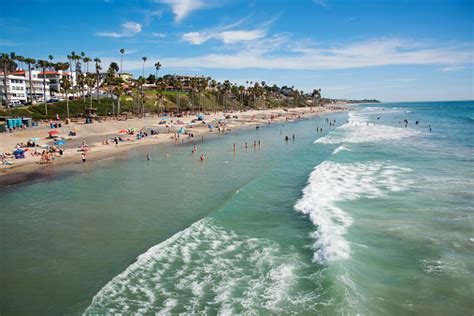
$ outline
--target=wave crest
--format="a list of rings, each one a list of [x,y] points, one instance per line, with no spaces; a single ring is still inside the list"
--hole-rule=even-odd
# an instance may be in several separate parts
[[[402,190],[410,184],[409,180],[403,178],[403,174],[411,170],[409,169],[395,166],[385,162],[351,163],[337,163],[329,161],[325,161],[314,169],[309,178],[307,186],[303,190],[303,195],[294,206],[296,210],[309,216],[310,220],[318,227],[312,235],[315,241],[313,246],[315,251],[314,256],[315,261],[322,263],[347,259],[350,257],[350,244],[344,237],[353,220],[350,215],[338,206],[338,202],[357,199],[362,197],[369,198],[381,197],[388,192]]]

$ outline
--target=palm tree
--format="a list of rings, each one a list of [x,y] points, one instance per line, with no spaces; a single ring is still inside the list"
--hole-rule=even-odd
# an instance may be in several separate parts
[[[53,55],[48,55],[48,60],[49,58],[50,64],[50,66],[51,64],[50,69],[51,71],[51,67],[53,64],[52,62],[54,58]]]
[[[16,60],[20,63],[20,67],[23,71],[24,70],[23,66],[23,62],[24,63],[26,58],[22,56],[17,55],[15,56],[15,60]]]
[[[89,89],[89,93],[90,99],[89,108],[92,108],[92,89],[95,83],[96,76],[94,75],[96,74],[88,73],[87,72],[85,79],[85,81]]]
[[[33,96],[35,100],[36,102],[36,92],[32,89],[34,89],[33,87],[32,80],[31,65],[36,63],[36,60],[32,58],[25,58],[25,62],[27,63],[28,67],[29,85],[29,94],[30,102],[33,103]]]
[[[97,100],[98,104],[100,104],[99,93],[100,77],[99,79],[100,74],[100,70],[102,69],[100,65],[101,60],[98,58],[96,58],[94,59],[96,71],[96,80]]]
[[[117,97],[117,115],[116,113],[117,119],[120,114],[121,108],[120,100],[122,93],[123,95],[124,89],[121,84],[117,85],[114,92]]]
[[[167,89],[166,88],[167,84],[166,80],[162,79],[159,79],[157,83],[157,87],[159,92],[157,94],[158,99],[159,103],[160,112],[162,113],[163,109],[163,97],[164,99],[163,90]]]
[[[112,62],[109,67],[106,77],[106,83],[109,89],[109,94],[112,95],[113,87],[114,89],[115,79],[115,75],[116,73],[119,69],[118,65],[114,62]],[[113,101],[113,97],[112,99],[112,116],[115,116],[115,109]]]
[[[90,72],[89,71],[89,62],[93,61],[92,60],[92,59],[88,57],[84,57],[83,60],[83,62],[86,66],[86,73]]]
[[[85,52],[81,52],[80,55],[81,57],[78,59],[83,61],[83,59],[84,59],[86,55]],[[81,67],[81,72],[83,72],[83,70]]]
[[[0,62],[3,69],[3,78],[4,76],[3,85],[3,93],[5,96],[6,105],[8,108],[9,102],[9,97],[7,89],[7,69],[10,62],[10,59],[8,55],[9,54],[3,53],[2,52]]]
[[[175,87],[176,95],[176,110],[179,115],[180,105],[180,91],[182,88],[182,82],[179,80],[175,79],[173,86]]]
[[[66,76],[62,78],[60,83],[63,90],[65,91],[66,95],[66,102],[67,116],[68,120],[70,118],[69,113],[69,98],[68,93],[71,87],[71,82],[69,78],[69,77]]]
[[[144,105],[143,98],[144,100],[143,86],[146,81],[145,78],[144,74],[144,70],[145,64],[147,60],[147,57],[143,56],[145,57],[142,57],[143,62],[142,75],[142,79],[144,80],[140,80],[141,92],[140,98],[142,110],[142,117],[144,118],[145,115],[144,110]]]
[[[123,71],[123,56],[125,52],[125,49],[121,48],[123,49],[120,49],[121,58],[120,71],[120,77],[122,77]]]
[[[157,76],[158,72],[162,65],[161,66],[160,62],[156,62],[154,66],[155,66],[155,80],[159,79],[158,78]]]
[[[142,57],[143,62],[142,77],[145,78],[144,73],[145,62],[147,61],[147,57]]]
[[[45,60],[38,60],[37,63],[37,67],[42,68],[43,76],[43,99],[45,110],[45,114],[47,117],[48,113],[46,96],[46,69],[49,65],[49,62]]]

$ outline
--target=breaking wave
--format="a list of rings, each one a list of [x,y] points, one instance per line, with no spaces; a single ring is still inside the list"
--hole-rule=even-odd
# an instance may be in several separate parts
[[[301,276],[297,270],[308,264],[294,253],[282,250],[278,244],[266,239],[241,237],[233,232],[229,232],[215,224],[212,219],[208,218],[196,223],[165,241],[153,247],[138,257],[136,261],[102,288],[94,297],[84,314],[111,314],[134,313],[173,314],[177,313],[192,314],[241,314],[280,313],[300,307],[304,310],[313,310],[317,304],[324,304],[315,291],[300,293],[291,289]]]
[[[420,132],[409,128],[388,126],[388,125],[369,123],[367,117],[362,113],[349,112],[348,123],[347,123],[340,126],[328,134],[314,141],[314,143],[329,144],[352,143],[363,143],[372,142],[391,141],[398,140],[403,138],[416,136],[420,134]]]
[[[384,196],[387,192],[401,191],[411,183],[403,175],[411,170],[379,161],[363,163],[338,163],[326,161],[316,167],[309,177],[308,184],[303,190],[303,195],[294,206],[296,210],[307,215],[317,228],[312,235],[314,239],[314,260],[321,263],[343,260],[350,258],[350,243],[344,238],[353,221],[350,215],[337,204],[343,201],[355,200],[361,198],[375,198]]]

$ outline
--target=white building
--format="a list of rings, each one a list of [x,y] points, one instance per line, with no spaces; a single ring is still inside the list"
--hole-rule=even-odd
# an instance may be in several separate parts
[[[24,77],[19,73],[14,73],[6,76],[6,90],[8,97],[9,102],[8,106],[20,106],[27,103],[29,101],[30,89],[30,85],[29,78]],[[42,101],[44,96],[43,85],[43,79],[32,79],[32,97],[38,101]],[[3,74],[0,74],[1,83],[0,88],[0,94],[2,100],[6,100],[4,89],[4,79]],[[46,100],[50,98],[50,93],[49,80],[46,80],[45,84]]]
[[[69,77],[72,86],[76,86],[76,72],[72,72],[72,77],[70,72],[64,71],[58,70],[60,71],[32,71],[32,79],[37,78],[42,80],[44,76],[48,81],[49,79],[50,88],[52,92],[60,92],[61,90],[61,80],[65,77]]]

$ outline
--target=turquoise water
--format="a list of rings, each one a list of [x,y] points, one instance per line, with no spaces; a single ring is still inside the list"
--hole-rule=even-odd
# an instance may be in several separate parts
[[[293,314],[353,315],[446,314],[464,315],[472,313],[474,286],[474,102],[443,102],[439,103],[407,103],[361,106],[355,111],[281,125],[264,126],[259,130],[240,131],[198,144],[198,154],[205,153],[206,159],[202,165],[191,153],[191,146],[151,146],[115,159],[78,167],[76,172],[54,174],[50,177],[0,190],[1,212],[1,314],[110,314],[114,313]],[[326,118],[337,121],[335,128],[326,124]],[[253,148],[253,140],[262,140],[262,147]],[[232,143],[237,143],[237,153],[232,152]],[[251,144],[248,150],[243,149],[244,142]],[[149,152],[153,161],[144,161]],[[316,127],[323,127],[323,133],[316,132]]]

